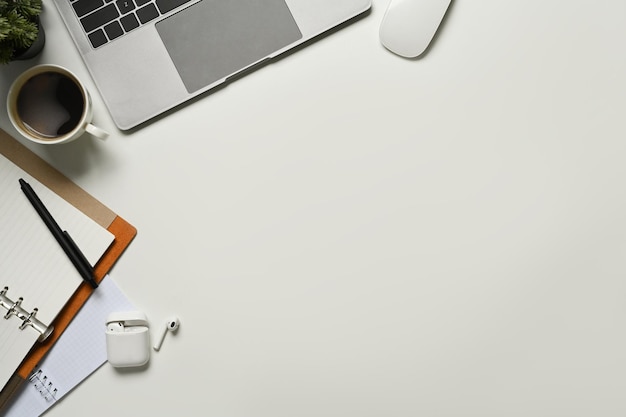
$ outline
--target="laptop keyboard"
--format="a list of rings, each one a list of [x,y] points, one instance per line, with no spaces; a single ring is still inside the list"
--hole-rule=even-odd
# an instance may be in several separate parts
[[[97,48],[171,11],[192,0],[73,0],[72,5],[74,10],[93,47]]]

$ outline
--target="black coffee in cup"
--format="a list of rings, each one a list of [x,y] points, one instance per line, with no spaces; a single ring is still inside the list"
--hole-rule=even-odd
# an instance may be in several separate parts
[[[57,65],[41,64],[32,67],[23,72],[13,81],[7,96],[7,106],[9,119],[18,133],[25,138],[33,142],[46,145],[51,145],[67,143],[79,138],[85,133],[104,140],[109,134],[92,123],[93,107],[88,91],[76,76],[69,70]]]
[[[74,80],[63,74],[56,72],[45,72],[35,75],[24,83],[17,98],[17,113],[26,128],[36,135],[50,139],[63,136],[77,127],[83,115],[85,108],[85,99],[81,89]]]

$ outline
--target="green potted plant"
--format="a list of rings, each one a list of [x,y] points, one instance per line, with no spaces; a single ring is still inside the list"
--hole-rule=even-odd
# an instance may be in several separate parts
[[[43,47],[45,36],[38,19],[42,9],[42,0],[0,0],[0,64],[5,64],[13,60],[31,58],[40,52]]]

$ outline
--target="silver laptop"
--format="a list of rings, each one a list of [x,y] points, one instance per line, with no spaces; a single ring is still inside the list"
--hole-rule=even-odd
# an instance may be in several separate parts
[[[196,96],[232,79],[236,76],[368,10],[372,0],[54,0],[56,5],[96,84],[116,124],[122,130],[130,129]]]

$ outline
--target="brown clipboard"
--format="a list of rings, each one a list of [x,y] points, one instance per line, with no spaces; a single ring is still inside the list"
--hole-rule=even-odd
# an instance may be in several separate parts
[[[113,266],[136,235],[137,231],[132,225],[74,183],[44,160],[9,135],[0,128],[0,153],[85,214],[114,235],[114,240],[105,253],[94,267],[95,281],[100,282]],[[16,371],[0,392],[0,413],[27,380],[36,367],[54,344],[59,338],[91,294],[93,290],[89,284],[83,282],[55,319],[53,323],[55,330],[45,342],[37,344],[26,354],[25,358]]]

